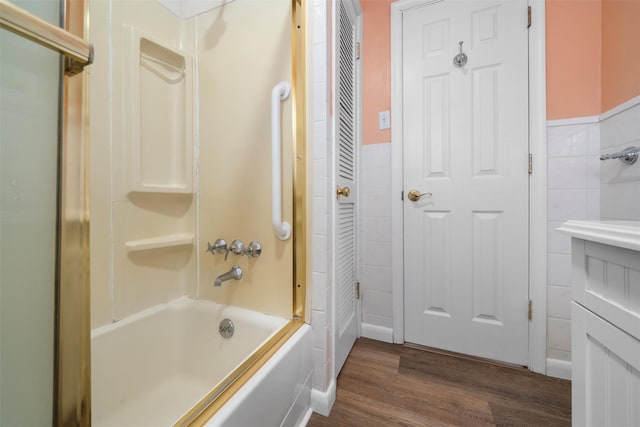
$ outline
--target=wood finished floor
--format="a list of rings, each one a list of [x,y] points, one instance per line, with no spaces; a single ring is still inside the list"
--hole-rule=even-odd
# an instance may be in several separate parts
[[[571,426],[571,382],[532,373],[523,368],[513,368],[410,348],[361,338],[357,341],[338,378],[336,400],[329,418],[313,413],[308,427],[341,426]]]

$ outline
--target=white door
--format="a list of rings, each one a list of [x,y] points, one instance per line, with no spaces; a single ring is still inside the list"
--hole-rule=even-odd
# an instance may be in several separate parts
[[[528,45],[526,0],[449,1],[445,0],[405,12],[403,18],[403,116],[405,336],[407,342],[523,365],[528,362]],[[454,58],[460,51],[460,40],[468,62],[461,67],[454,66]],[[412,189],[431,194],[412,202],[407,196]]]
[[[335,257],[336,339],[335,360],[336,374],[340,371],[357,337],[358,331],[358,323],[356,297],[356,239],[357,161],[356,156],[358,136],[357,126],[359,85],[358,68],[356,57],[357,15],[352,1],[339,0],[336,5],[337,21],[336,78],[335,127],[335,175],[336,188],[335,221]]]

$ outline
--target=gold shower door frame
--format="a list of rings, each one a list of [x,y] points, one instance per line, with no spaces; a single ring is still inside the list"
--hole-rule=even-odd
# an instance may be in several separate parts
[[[62,86],[59,164],[58,204],[59,208],[58,225],[58,249],[54,367],[54,425],[65,426],[73,425],[89,426],[91,422],[90,411],[91,394],[90,375],[89,225],[88,132],[88,77],[86,71],[74,76],[64,76]],[[85,16],[88,8],[86,1],[64,0],[64,29],[83,39],[87,33]]]

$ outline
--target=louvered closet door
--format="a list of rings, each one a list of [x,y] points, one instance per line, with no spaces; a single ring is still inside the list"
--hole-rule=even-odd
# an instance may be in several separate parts
[[[336,374],[340,371],[357,337],[357,312],[355,286],[356,280],[356,182],[357,172],[356,168],[357,126],[357,66],[355,57],[356,37],[356,16],[349,1],[339,0],[337,4],[337,15],[338,27],[336,31],[338,42],[337,55],[336,130],[335,165],[337,190],[344,189],[342,195],[337,195],[335,218],[335,240],[336,326]]]

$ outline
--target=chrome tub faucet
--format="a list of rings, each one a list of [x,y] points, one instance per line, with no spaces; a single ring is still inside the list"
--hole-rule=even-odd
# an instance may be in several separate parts
[[[223,282],[233,279],[234,280],[240,280],[243,276],[243,271],[241,267],[235,264],[229,271],[217,277],[214,283],[214,287],[220,287]]]

